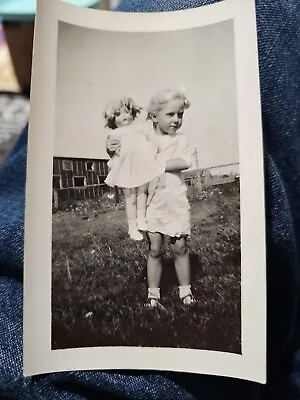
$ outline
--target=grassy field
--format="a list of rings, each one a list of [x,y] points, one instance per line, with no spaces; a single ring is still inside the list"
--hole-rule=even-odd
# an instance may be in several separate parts
[[[53,214],[52,322],[52,349],[101,346],[148,346],[194,348],[240,353],[241,349],[240,278],[240,236],[239,195],[238,184],[232,184],[209,190],[201,194],[190,193],[192,228],[190,251],[194,293],[199,302],[188,308],[183,307],[178,300],[176,276],[170,252],[167,246],[164,262],[164,270],[161,288],[162,302],[166,310],[150,310],[143,307],[147,292],[146,270],[147,250],[147,241],[135,243],[127,237],[125,213],[121,205],[104,207],[105,201],[91,204],[80,204],[66,211],[59,211]]]

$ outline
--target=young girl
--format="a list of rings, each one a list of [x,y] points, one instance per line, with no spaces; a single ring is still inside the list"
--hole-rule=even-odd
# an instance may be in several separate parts
[[[189,305],[195,302],[191,289],[190,278],[190,264],[187,246],[187,239],[190,234],[190,208],[187,196],[187,188],[181,173],[192,165],[192,151],[186,137],[178,131],[182,125],[185,110],[191,105],[183,93],[171,90],[166,90],[160,92],[152,98],[149,107],[149,114],[153,122],[156,134],[160,144],[160,156],[166,161],[165,173],[157,180],[155,185],[150,184],[147,211],[147,227],[149,243],[149,253],[147,266],[148,286],[148,295],[147,306],[152,307],[160,306],[160,281],[162,269],[162,256],[165,236],[171,237],[171,245],[175,260],[175,268],[179,283],[179,297],[184,305]]]
[[[163,173],[165,165],[156,161],[156,156],[158,149],[158,145],[153,127],[150,122],[140,122],[137,118],[141,111],[141,108],[137,107],[134,101],[130,98],[125,97],[115,101],[108,105],[104,113],[106,124],[110,131],[108,136],[108,140],[119,140],[121,145],[120,149],[111,154],[111,158],[108,164],[110,171],[105,181],[106,184],[112,187],[117,186],[124,189],[129,232],[130,237],[135,240],[141,240],[144,238],[140,231],[146,231],[146,211],[148,184],[149,182]]]

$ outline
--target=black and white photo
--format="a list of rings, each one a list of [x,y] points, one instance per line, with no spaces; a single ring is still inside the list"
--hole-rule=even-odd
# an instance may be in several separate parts
[[[59,189],[55,188],[53,197],[58,202],[54,206],[52,240],[52,345],[54,349],[89,346],[143,346],[197,348],[241,353],[240,252],[238,154],[235,80],[233,22],[228,21],[208,27],[176,32],[135,34],[129,33],[105,33],[63,24],[59,27],[58,40],[57,99],[58,121],[56,135],[60,143],[60,156],[73,156],[72,142],[85,141],[86,153],[81,148],[79,156],[98,155],[93,168],[82,158],[73,161],[54,159],[54,179],[60,180]],[[191,64],[191,46],[202,46],[201,50]],[[96,165],[102,160],[106,174],[103,180]],[[73,48],[81,49],[71,59],[69,51]],[[93,47],[94,51],[94,62],[87,56]],[[83,43],[90,44],[83,56]],[[63,104],[70,104],[66,115]],[[218,43],[222,43],[223,53],[219,52]],[[211,179],[204,179],[205,173],[212,175]],[[74,67],[70,77],[69,62]],[[88,197],[86,190],[94,192]],[[84,172],[84,166],[92,170]],[[215,64],[214,71],[208,68]]]
[[[265,354],[253,354],[252,347],[264,349],[265,281],[262,156],[255,27],[252,1],[243,11],[234,0],[225,0],[219,4],[185,12],[169,13],[169,21],[162,14],[129,16],[90,10],[79,10],[54,1],[52,30],[56,32],[56,43],[49,51],[56,54],[54,66],[38,64],[39,47],[36,53],[36,80],[51,69],[51,80],[55,85],[50,94],[52,100],[42,101],[51,137],[50,147],[37,149],[37,141],[32,144],[31,167],[47,163],[47,171],[43,178],[29,169],[27,189],[27,228],[38,229],[29,219],[29,209],[35,202],[42,213],[41,202],[31,194],[38,181],[44,181],[48,226],[45,248],[51,249],[46,258],[48,267],[44,282],[48,292],[43,301],[48,320],[40,346],[53,359],[28,368],[30,372],[48,368],[137,368],[212,373],[264,381],[264,367],[257,368]],[[40,25],[50,6],[40,0]],[[253,62],[244,67],[245,45],[253,56]],[[244,29],[252,34],[244,42],[236,36]],[[262,307],[259,315],[253,301],[258,292]],[[40,115],[35,117],[31,130],[32,137],[38,128]],[[29,232],[27,260],[32,260]],[[251,332],[257,329],[255,345],[251,343]],[[250,193],[256,206],[255,212],[251,207]],[[249,156],[249,144],[253,148],[252,160]],[[255,329],[252,325],[255,317],[259,322]],[[259,281],[254,287],[253,273]],[[28,338],[34,338],[26,326]],[[222,361],[229,360],[222,370]],[[137,29],[131,28],[135,19]],[[243,23],[248,18],[250,27]],[[110,16],[111,24],[104,20]]]

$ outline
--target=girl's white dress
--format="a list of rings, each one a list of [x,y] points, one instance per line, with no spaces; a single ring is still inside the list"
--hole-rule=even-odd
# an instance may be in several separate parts
[[[161,176],[149,184],[149,190],[147,212],[147,229],[149,232],[156,233],[158,232],[171,237],[189,236],[191,231],[190,216],[190,207],[187,195],[187,187],[181,172],[166,172]],[[184,159],[189,167],[192,165],[193,155],[193,151],[186,137],[180,132],[175,135],[158,136],[160,143],[160,151],[159,156],[167,160],[179,158]]]
[[[157,161],[157,157],[158,146],[152,122],[134,122],[127,126],[111,130],[110,137],[121,141],[120,153],[113,156],[108,163],[110,171],[105,181],[106,184],[112,187],[117,186],[121,188],[133,188],[141,186],[148,183],[162,174],[165,169],[165,163]]]

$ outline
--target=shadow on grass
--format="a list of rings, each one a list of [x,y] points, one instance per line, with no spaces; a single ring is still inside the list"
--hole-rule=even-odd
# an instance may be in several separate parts
[[[101,302],[94,298],[93,302],[89,301],[88,307],[92,310],[89,315],[85,314],[87,307],[84,303],[75,303],[76,313],[72,314],[73,318],[63,317],[63,321],[53,322],[52,349],[104,346],[132,346],[189,348],[213,350],[240,354],[241,350],[239,311],[235,310],[237,315],[232,315],[232,307],[228,306],[230,300],[217,295],[212,288],[209,294],[204,282],[205,274],[201,266],[201,260],[197,255],[191,253],[191,265],[192,279],[195,283],[194,293],[198,300],[197,304],[187,308],[182,305],[178,296],[178,283],[172,258],[166,258],[164,264],[161,288],[162,294],[162,300],[165,310],[149,310],[144,308],[141,299],[137,300],[135,296],[129,293],[127,300],[125,295],[116,294]],[[135,285],[141,285],[142,300],[146,298],[147,288],[144,273],[140,273],[136,280]],[[238,299],[230,299],[236,303]]]

